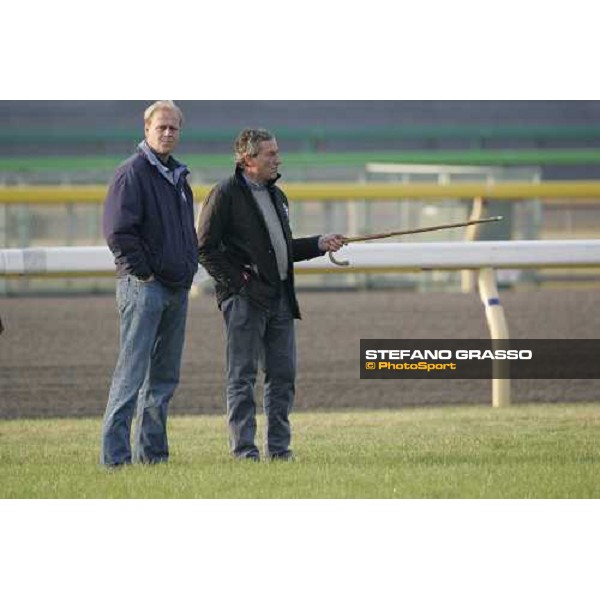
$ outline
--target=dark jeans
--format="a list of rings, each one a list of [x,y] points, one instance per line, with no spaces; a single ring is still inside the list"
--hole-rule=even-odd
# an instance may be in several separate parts
[[[134,461],[146,463],[162,462],[168,460],[167,419],[168,404],[178,384],[184,338],[188,298],[188,289],[169,289],[157,281],[142,283],[133,276],[118,279],[116,296],[120,317],[120,351],[111,386],[103,424],[101,456],[101,463],[110,466],[130,463],[132,459],[130,436],[132,419],[137,406]]]
[[[282,284],[280,295],[269,312],[252,304],[244,295],[233,295],[221,304],[227,331],[227,410],[231,453],[238,458],[258,457],[259,451],[255,444],[256,424],[256,405],[254,397],[254,391],[259,361],[265,373],[264,397],[263,401],[266,418],[266,436],[265,452],[268,457],[284,457],[288,454],[291,435],[289,416],[294,399],[296,359],[294,323],[287,294]]]

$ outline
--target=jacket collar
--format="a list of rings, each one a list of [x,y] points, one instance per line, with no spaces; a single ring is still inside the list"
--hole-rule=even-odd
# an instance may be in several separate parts
[[[246,187],[251,188],[252,186],[248,182],[245,176],[244,177],[244,172],[242,168],[237,164],[235,170],[235,175],[237,179],[243,183]],[[273,178],[267,182],[264,186],[266,189],[272,188],[281,177],[281,173],[277,173],[276,177]]]
[[[177,187],[181,178],[187,176],[190,172],[187,166],[179,162],[171,156],[169,157],[168,166],[162,163],[147,144],[146,140],[144,140],[138,144],[138,152],[144,156],[149,163],[155,167],[162,176],[174,186]]]

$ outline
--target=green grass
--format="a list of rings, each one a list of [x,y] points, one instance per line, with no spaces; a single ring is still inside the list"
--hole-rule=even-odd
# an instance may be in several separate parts
[[[293,415],[295,463],[237,463],[227,455],[224,417],[172,417],[170,423],[171,463],[152,467],[136,465],[115,471],[106,471],[97,465],[100,424],[99,420],[52,420],[0,421],[0,497],[10,498],[600,498],[600,409],[595,404],[571,405],[527,405],[499,410],[483,407],[433,408],[370,412],[299,413]]]

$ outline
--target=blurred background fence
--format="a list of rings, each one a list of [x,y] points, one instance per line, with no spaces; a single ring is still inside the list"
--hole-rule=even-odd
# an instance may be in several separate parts
[[[329,201],[325,195],[290,194],[292,225],[297,236],[332,230],[353,234],[426,226],[467,219],[477,209],[504,216],[503,226],[487,226],[478,232],[479,239],[569,239],[596,238],[600,232],[600,193],[577,194],[576,180],[600,181],[600,102],[400,101],[396,102],[190,101],[180,103],[187,119],[177,156],[190,167],[198,203],[212,184],[232,173],[232,141],[243,126],[260,126],[272,129],[277,135],[284,163],[282,184],[292,190],[295,183],[353,184],[355,192]],[[149,101],[79,102],[10,102],[0,103],[0,247],[101,245],[101,199],[115,167],[132,152],[143,135],[142,114]],[[558,182],[573,183],[559,193],[503,199],[440,193],[417,197],[401,192],[396,198],[360,197],[360,191],[377,184],[428,184],[441,186],[476,183],[488,186],[510,182],[521,185]],[[362,273],[348,275],[312,275],[303,277],[299,284],[308,287],[378,287],[394,285],[414,289],[460,289],[459,273],[399,274]],[[0,279],[0,294],[103,292],[114,290],[114,281],[97,278],[60,280],[38,279]],[[500,285],[598,285],[596,272],[509,272],[499,273]],[[453,230],[419,237],[419,241],[464,240],[465,231]]]

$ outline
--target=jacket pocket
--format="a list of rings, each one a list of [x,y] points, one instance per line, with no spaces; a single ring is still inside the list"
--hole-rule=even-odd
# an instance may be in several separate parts
[[[248,299],[258,306],[266,310],[272,309],[272,302],[276,297],[277,293],[277,289],[271,285],[262,281],[252,274],[246,285],[240,290],[240,295],[246,295]]]

